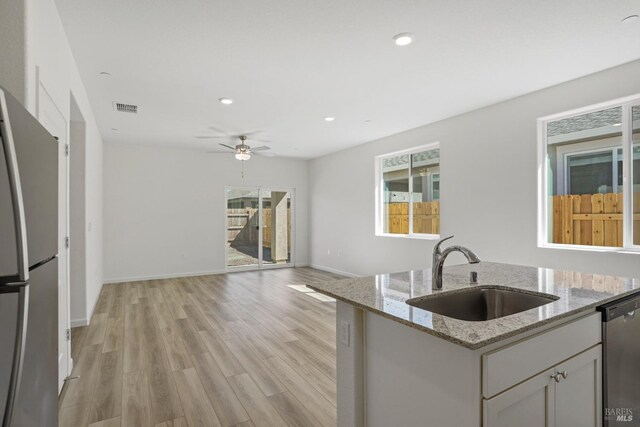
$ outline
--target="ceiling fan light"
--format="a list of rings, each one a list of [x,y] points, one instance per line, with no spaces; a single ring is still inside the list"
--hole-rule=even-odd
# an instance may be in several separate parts
[[[250,155],[249,153],[243,152],[239,152],[235,154],[235,158],[238,160],[243,161],[249,160],[251,156]]]

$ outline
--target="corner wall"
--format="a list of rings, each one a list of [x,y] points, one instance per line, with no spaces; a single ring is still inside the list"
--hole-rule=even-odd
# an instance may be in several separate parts
[[[435,123],[310,161],[310,242],[311,264],[322,268],[362,275],[430,267],[434,241],[375,236],[374,231],[374,156],[437,141],[441,142],[441,235],[455,234],[454,243],[471,247],[483,260],[640,277],[640,254],[607,253],[537,248],[537,147],[536,118],[629,95],[640,93],[640,60],[618,67]],[[464,258],[454,257],[459,263]]]
[[[225,272],[225,225],[226,219],[225,186],[271,187],[275,189],[294,188],[295,251],[294,262],[298,265],[308,264],[308,210],[307,161],[283,158],[270,158],[255,156],[245,163],[245,178],[241,178],[241,163],[233,158],[232,154],[209,154],[200,151],[107,143],[105,147],[104,187],[105,209],[105,282],[136,280]]]
[[[71,297],[72,303],[80,305],[71,309],[75,313],[84,313],[83,317],[71,319],[73,325],[86,324],[91,316],[101,290],[103,281],[102,257],[102,140],[96,121],[55,4],[53,0],[22,0],[26,5],[26,107],[32,114],[36,115],[38,99],[38,82],[43,81],[56,105],[66,118],[68,131],[70,129],[71,113],[71,95],[73,95],[82,116],[86,122],[85,163],[86,174],[85,191],[85,208],[86,286],[86,296],[79,298]]]
[[[87,298],[86,275],[86,231],[85,208],[86,204],[85,197],[85,145],[86,123],[82,117],[73,117],[74,103],[72,99],[72,110],[71,125],[69,135],[70,152],[69,165],[69,190],[70,228],[69,232],[71,243],[69,252],[70,256],[70,267],[69,272],[71,303],[70,308],[70,317],[73,321],[72,327],[87,317],[86,304]]]

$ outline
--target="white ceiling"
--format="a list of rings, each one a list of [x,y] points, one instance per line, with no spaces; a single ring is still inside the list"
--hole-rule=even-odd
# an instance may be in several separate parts
[[[275,155],[311,158],[387,136],[640,58],[640,23],[623,24],[619,21],[627,15],[640,13],[640,0],[547,0],[525,1],[503,0],[317,0],[156,0],[116,1],[56,0],[104,139],[109,142],[134,143],[208,150],[225,141],[194,138],[205,135],[221,135],[211,127],[234,134],[260,130],[259,138],[269,140]],[[390,38],[401,31],[415,34],[415,43],[406,47],[395,46]],[[113,101],[140,105],[139,115],[113,112]],[[234,98],[234,104],[226,107],[217,101],[222,97]],[[324,122],[323,116],[336,116],[333,123]],[[104,70],[113,76],[99,76]]]

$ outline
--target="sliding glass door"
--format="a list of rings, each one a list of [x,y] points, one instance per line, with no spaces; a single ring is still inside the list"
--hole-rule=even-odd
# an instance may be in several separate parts
[[[226,187],[226,264],[228,269],[251,269],[290,266],[292,262],[293,207],[291,190],[281,189]]]
[[[227,188],[226,193],[227,219],[227,245],[226,249],[227,257],[227,267],[240,267],[259,266],[260,262],[259,249],[259,190],[245,189]]]
[[[291,193],[288,191],[283,191],[261,190],[262,208],[262,223],[263,229],[262,258],[263,264],[278,265],[289,264],[291,261]]]

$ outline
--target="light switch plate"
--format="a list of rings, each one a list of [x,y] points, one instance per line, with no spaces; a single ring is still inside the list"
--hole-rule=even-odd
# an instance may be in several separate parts
[[[347,347],[350,346],[350,325],[351,324],[346,321],[340,321],[339,326],[339,337],[340,343]]]

